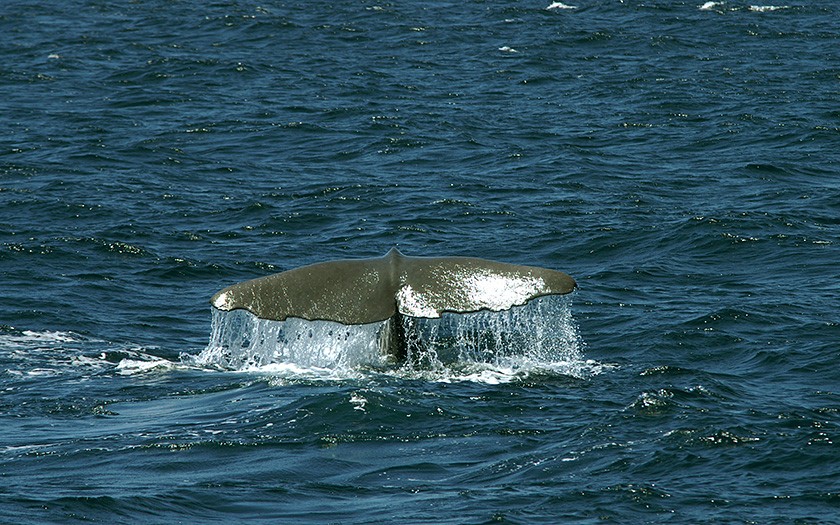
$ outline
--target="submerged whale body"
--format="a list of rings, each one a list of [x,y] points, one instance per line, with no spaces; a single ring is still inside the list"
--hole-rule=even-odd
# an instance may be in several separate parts
[[[262,319],[278,321],[294,318],[316,321],[333,321],[348,325],[366,324],[387,321],[380,339],[383,352],[398,358],[406,356],[405,321],[409,318],[438,318],[445,312],[468,313],[484,310],[500,311],[523,305],[538,296],[570,294],[576,287],[574,279],[562,272],[543,268],[511,264],[470,257],[407,257],[394,248],[381,258],[343,260],[319,263],[229,286],[214,295],[210,303],[217,309],[224,311],[243,309]]]

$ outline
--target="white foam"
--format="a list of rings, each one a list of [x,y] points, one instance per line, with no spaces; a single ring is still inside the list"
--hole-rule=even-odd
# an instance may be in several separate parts
[[[59,370],[48,368],[35,368],[26,372],[26,375],[34,377],[41,376],[55,376],[59,374]]]
[[[763,5],[764,6],[758,5],[752,5],[747,9],[754,12],[770,12],[783,9],[787,9],[791,6],[785,6]]]
[[[115,346],[101,340],[88,338],[71,332],[51,331],[27,331],[0,334],[0,350],[5,351],[5,356],[18,362],[19,371],[7,369],[7,373],[34,378],[42,377],[65,376],[87,377],[92,373],[103,371],[115,371],[122,375],[129,375],[155,369],[171,369],[179,364],[174,362],[148,354],[145,349],[133,346],[128,348]],[[113,353],[126,357],[115,364],[108,356]],[[103,345],[108,347],[104,352]]]
[[[176,366],[176,363],[168,360],[156,358],[142,360],[132,359],[122,359],[116,366],[117,372],[121,375],[132,375],[147,372],[151,370],[170,370]]]
[[[790,6],[784,5],[750,5],[745,8],[732,8],[728,10],[735,11],[747,9],[747,11],[764,13],[762,12],[771,12],[790,8]],[[726,2],[720,1],[708,1],[699,6],[699,10],[720,10],[724,8]]]
[[[358,393],[353,393],[350,398],[350,402],[353,406],[354,410],[358,410],[364,412],[365,412],[365,407],[368,401],[365,397]]]
[[[47,449],[54,446],[53,444],[31,444],[29,445],[9,446],[5,446],[0,449],[0,454],[17,453],[29,453],[35,451]]]
[[[420,370],[408,366],[385,374],[394,377],[424,380],[432,382],[447,383],[472,382],[494,385],[526,380],[535,376],[565,376],[580,379],[585,379],[616,368],[616,365],[604,364],[591,360],[572,360],[563,362],[545,363],[537,363],[524,361],[507,365],[499,365],[488,363],[454,367],[443,367],[438,369]]]
[[[548,6],[546,8],[547,10],[568,9],[577,9],[577,6],[569,5],[565,4],[561,2],[553,2]]]
[[[24,347],[28,348],[49,347],[65,343],[78,342],[77,336],[71,332],[49,331],[36,332],[27,330],[16,334],[0,334],[0,347],[9,347],[13,348]]]
[[[497,49],[500,51],[510,53],[517,53],[519,52],[515,49],[511,47],[507,46],[503,46]]]

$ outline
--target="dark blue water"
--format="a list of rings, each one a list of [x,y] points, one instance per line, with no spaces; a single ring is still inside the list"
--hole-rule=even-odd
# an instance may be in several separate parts
[[[3,523],[684,523],[840,523],[840,34],[840,5],[831,0],[802,2],[589,0],[508,2],[332,2],[9,0],[0,5],[0,515]],[[529,315],[563,324],[543,342],[563,347],[543,361],[526,356],[410,367],[327,366],[290,361],[233,365],[208,358],[210,296],[225,285],[336,257],[378,257],[395,245],[408,255],[465,255],[564,270],[580,283],[572,299]]]

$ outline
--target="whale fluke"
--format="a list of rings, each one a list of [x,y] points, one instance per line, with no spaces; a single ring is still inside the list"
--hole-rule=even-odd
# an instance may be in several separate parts
[[[225,311],[243,309],[262,319],[278,321],[294,318],[316,321],[331,321],[349,325],[359,325],[386,321],[380,333],[380,346],[384,354],[404,358],[407,354],[408,343],[404,318],[439,318],[444,312],[466,313],[484,310],[499,311],[522,305],[537,297],[570,293],[577,287],[574,279],[562,272],[543,268],[510,264],[469,257],[406,257],[395,248],[380,258],[343,260],[319,263],[233,285],[216,293],[211,300],[213,307]]]
[[[340,322],[344,324],[364,324],[384,321],[398,315],[436,319],[444,312],[465,313],[483,310],[498,311],[521,305],[536,297],[571,293],[576,287],[574,279],[562,272],[543,268],[511,264],[470,257],[407,257],[394,248],[381,258],[341,260],[314,264],[229,286],[214,295],[210,302],[215,308],[226,311],[244,309],[263,319],[282,321],[289,317]]]

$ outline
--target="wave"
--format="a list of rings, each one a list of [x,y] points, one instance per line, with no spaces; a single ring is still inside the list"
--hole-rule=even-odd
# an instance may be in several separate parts
[[[546,8],[547,10],[564,9],[577,9],[577,6],[576,6],[565,4],[561,2],[553,2],[548,6]]]
[[[74,332],[45,330],[41,331],[5,329],[0,331],[0,363],[5,369],[6,375],[23,380],[34,380],[51,377],[72,378],[86,378],[103,373],[116,373],[122,375],[129,375],[154,369],[159,370],[176,368],[179,363],[155,355],[145,348],[134,345],[121,345],[85,336]]]
[[[789,6],[765,5],[750,5],[748,8],[749,11],[758,12],[769,12],[791,8]]]
[[[788,9],[792,6],[784,5],[750,5],[742,8],[735,7],[727,9],[730,11],[735,11],[744,10],[752,12],[758,12],[762,13]],[[726,2],[720,1],[708,1],[699,6],[699,10],[714,11],[723,11],[725,8]]]

